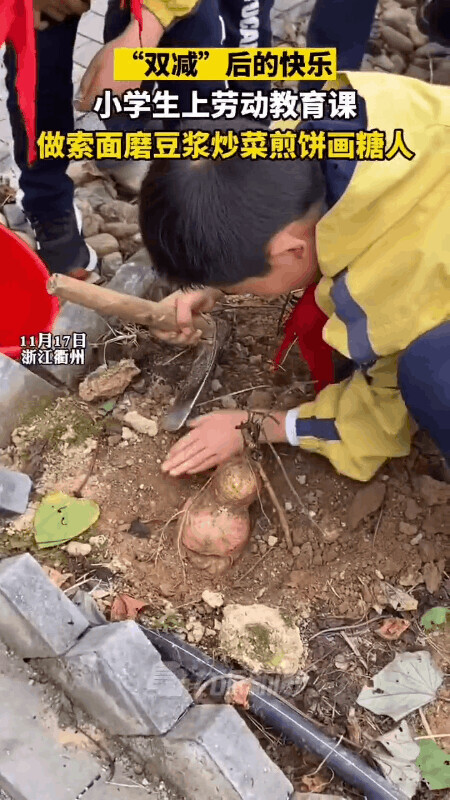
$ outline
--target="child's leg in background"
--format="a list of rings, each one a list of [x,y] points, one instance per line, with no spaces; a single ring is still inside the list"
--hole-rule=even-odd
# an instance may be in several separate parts
[[[450,467],[450,321],[421,336],[407,348],[400,358],[398,369],[399,387],[406,405],[418,425],[428,432]]]
[[[24,194],[23,207],[28,216],[47,217],[55,219],[64,216],[73,206],[73,184],[66,174],[68,161],[64,159],[47,160],[39,161],[30,168],[27,161],[27,139],[15,89],[16,61],[12,48],[7,48],[5,58],[7,73],[6,83],[8,92],[7,103],[13,134],[15,160],[21,172],[19,183]],[[37,83],[37,136],[43,131],[58,131],[65,134],[73,130],[72,78],[73,52],[78,22],[78,17],[58,24],[37,33],[38,78]]]

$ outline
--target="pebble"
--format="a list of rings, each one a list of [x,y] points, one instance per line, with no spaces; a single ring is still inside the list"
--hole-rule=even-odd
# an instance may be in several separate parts
[[[394,72],[394,65],[391,59],[385,54],[381,54],[380,56],[376,56],[373,60],[373,66],[379,68],[384,71],[390,72]]]
[[[99,209],[103,219],[107,222],[117,222],[138,223],[138,206],[121,200],[112,200],[102,204]]]
[[[113,434],[108,437],[108,445],[110,446],[114,446],[118,444],[122,441],[122,436],[119,434]]]
[[[418,529],[416,525],[412,525],[411,523],[407,523],[402,521],[399,524],[399,531],[403,534],[410,536],[414,536],[417,533]]]
[[[284,505],[286,511],[292,511],[293,507],[291,502],[287,501],[286,501]]]
[[[223,408],[226,409],[233,409],[237,408],[237,401],[232,397],[228,395],[221,399],[221,403]]]
[[[418,533],[413,539],[412,538],[410,544],[413,546],[417,545],[421,540],[423,538],[423,534],[422,533]]]
[[[262,542],[259,544],[259,548],[260,552],[262,555],[266,553],[268,549],[268,545],[266,543]]]
[[[98,214],[93,213],[83,216],[82,228],[84,237],[88,238],[93,236],[99,234],[103,221],[102,217]]]
[[[87,244],[96,252],[99,257],[102,257],[111,253],[118,251],[119,247],[117,239],[110,234],[106,233],[99,233],[99,234],[86,238]]]
[[[111,234],[117,239],[121,239],[130,236],[132,236],[139,232],[139,226],[137,223],[121,222],[112,222],[108,223],[103,223],[103,230],[107,233]]]
[[[406,60],[398,53],[393,53],[390,58],[394,68],[394,72],[398,74],[402,74],[406,68]]]
[[[127,427],[123,427],[122,429],[122,433],[121,438],[125,441],[136,439],[136,437],[132,430],[131,429]]]
[[[307,480],[307,479],[306,475],[299,475],[295,477],[297,481],[300,485],[305,485]]]
[[[221,382],[216,378],[212,380],[211,385],[213,392],[217,392],[221,390],[223,388]]]
[[[414,521],[421,512],[421,509],[417,502],[412,498],[408,498],[406,502],[405,512],[405,516],[408,521]]]
[[[198,620],[190,624],[190,629],[187,636],[188,641],[192,643],[199,644],[203,638],[205,631],[205,627]]]
[[[392,6],[383,14],[382,19],[383,23],[391,27],[405,36],[410,36],[410,26],[413,26],[413,18],[410,12],[397,6]]]
[[[150,419],[140,414],[136,411],[131,411],[124,415],[124,422],[131,427],[137,432],[141,434],[145,434],[152,437],[156,436],[158,432],[158,427],[157,423],[154,419]]]
[[[257,365],[262,363],[262,354],[258,354],[249,357],[249,364],[252,365]]]
[[[202,599],[210,608],[215,609],[222,607],[224,603],[224,598],[222,593],[218,592],[214,592],[206,589],[202,594]]]
[[[383,25],[381,28],[381,36],[391,50],[407,54],[411,53],[414,49],[413,43],[411,41],[408,37],[388,25]]]
[[[119,251],[115,251],[110,253],[103,257],[102,262],[102,274],[108,277],[113,277],[117,271],[123,264],[123,259],[121,254]]]
[[[80,556],[87,556],[91,552],[92,548],[90,544],[82,542],[75,541],[71,541],[64,548],[68,554],[75,557]]]
[[[294,546],[292,549],[292,556],[296,557],[296,556],[300,555],[300,553],[301,551],[299,546]]]
[[[272,535],[270,535],[267,540],[269,547],[273,547],[277,544],[278,540],[278,538]]]
[[[412,64],[408,68],[404,74],[408,77],[415,78],[420,80],[427,81],[430,75],[429,70]]]

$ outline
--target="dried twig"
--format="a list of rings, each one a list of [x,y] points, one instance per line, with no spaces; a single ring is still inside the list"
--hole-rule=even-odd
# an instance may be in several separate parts
[[[390,618],[389,615],[380,615],[371,619],[372,620],[361,621],[357,623],[344,626],[336,627],[318,631],[309,638],[308,642],[312,641],[312,640],[321,635],[324,635],[330,633],[339,633],[342,631],[364,627],[371,625],[376,622],[381,620]]]
[[[209,400],[196,404],[198,408],[199,407],[203,406],[216,401],[223,399],[227,397],[231,397],[235,396],[258,389],[272,388],[268,385],[256,385],[258,386],[253,386],[233,392],[220,396],[212,398]]]
[[[424,728],[429,738],[433,739],[434,741],[434,737],[428,721],[422,708],[419,708],[418,710]]]
[[[235,588],[239,587],[244,579],[248,577],[248,576],[267,556],[271,551],[270,547],[268,550],[255,561],[246,573],[244,573],[234,585]]]
[[[277,511],[280,522],[285,538],[288,550],[292,552],[293,545],[292,538],[286,516],[284,511],[276,496],[275,492],[265,471],[260,462],[254,462],[255,466],[259,473],[272,502]]]
[[[302,501],[297,491],[291,481],[287,473],[283,463],[275,448],[272,443],[267,440],[266,441],[281,469],[285,479],[294,497],[302,512],[308,519],[318,530],[324,538],[324,532],[318,523],[310,516],[307,508]]]

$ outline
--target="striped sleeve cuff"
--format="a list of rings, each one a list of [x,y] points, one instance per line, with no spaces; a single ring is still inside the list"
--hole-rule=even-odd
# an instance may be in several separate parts
[[[298,417],[298,410],[299,409],[295,408],[288,411],[286,415],[285,425],[286,435],[287,439],[290,444],[294,446],[298,446],[298,437],[296,431],[296,424]]]

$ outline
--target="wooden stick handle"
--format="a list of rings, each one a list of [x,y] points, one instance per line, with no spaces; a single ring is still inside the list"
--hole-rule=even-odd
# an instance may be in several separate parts
[[[98,312],[102,316],[116,316],[123,320],[140,324],[149,328],[167,331],[178,331],[174,310],[160,303],[125,294],[103,287],[81,281],[62,274],[53,274],[47,284],[47,290],[49,294],[54,295],[63,300],[69,301]],[[196,316],[193,321],[194,327],[203,331],[203,338],[211,338],[213,331],[213,322],[206,317]]]

